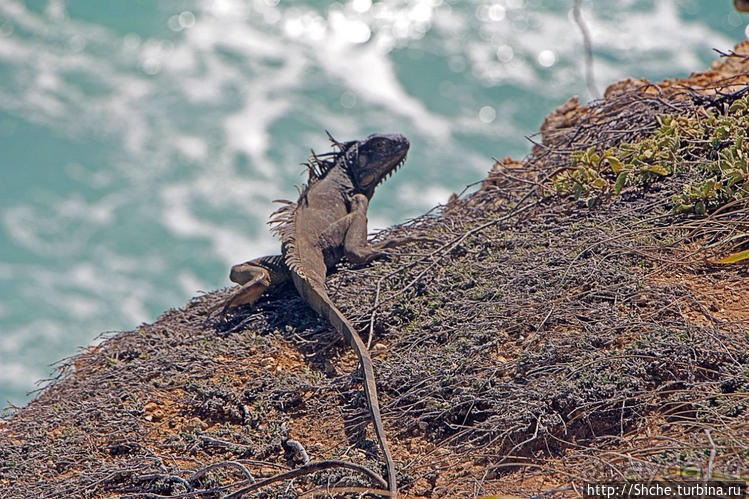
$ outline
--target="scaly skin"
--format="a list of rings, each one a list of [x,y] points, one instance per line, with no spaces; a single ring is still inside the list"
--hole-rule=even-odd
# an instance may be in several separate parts
[[[394,464],[382,423],[372,363],[368,350],[356,330],[328,296],[325,281],[328,269],[344,257],[352,263],[364,264],[384,254],[383,249],[409,242],[411,238],[393,240],[375,245],[367,241],[367,207],[377,185],[402,164],[409,148],[409,141],[401,135],[372,135],[363,140],[340,143],[331,138],[338,151],[319,156],[313,155],[309,165],[310,178],[297,203],[289,203],[278,211],[271,221],[282,240],[282,254],[258,258],[232,267],[230,279],[243,286],[226,301],[224,313],[236,306],[247,303],[253,304],[268,288],[291,280],[299,293],[314,311],[327,319],[346,339],[357,354],[364,373],[364,387],[373,424],[386,463],[389,490],[392,497],[397,497],[397,484]]]

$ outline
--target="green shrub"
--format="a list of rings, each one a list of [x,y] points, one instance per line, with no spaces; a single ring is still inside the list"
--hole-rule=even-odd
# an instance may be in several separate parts
[[[618,195],[625,188],[645,185],[672,175],[687,175],[688,181],[681,194],[673,196],[674,212],[694,212],[700,214],[730,201],[749,197],[749,143],[746,139],[746,129],[749,125],[749,98],[743,97],[733,102],[725,116],[704,113],[694,116],[674,115],[661,115],[657,117],[659,127],[648,137],[636,142],[625,142],[604,151],[598,151],[595,146],[572,154],[573,161],[571,167],[553,176],[551,181],[558,194],[572,194],[577,198],[595,199],[603,194]]]

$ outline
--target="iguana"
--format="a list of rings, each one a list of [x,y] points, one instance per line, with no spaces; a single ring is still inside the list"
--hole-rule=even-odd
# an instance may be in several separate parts
[[[281,201],[286,204],[274,213],[269,222],[282,241],[282,255],[266,256],[233,266],[229,278],[242,286],[225,302],[224,313],[233,307],[246,303],[253,304],[268,288],[291,280],[299,293],[313,310],[330,321],[356,352],[364,373],[364,388],[371,417],[387,468],[389,490],[392,496],[397,496],[397,484],[394,466],[381,418],[372,363],[368,350],[354,327],[328,296],[325,283],[327,271],[344,257],[354,264],[366,263],[384,254],[382,250],[413,240],[409,238],[391,240],[381,244],[371,244],[367,239],[367,207],[377,185],[404,163],[409,147],[409,141],[402,135],[384,135],[374,134],[361,141],[339,142],[328,135],[334,147],[334,152],[312,156],[308,164],[309,178],[296,203]]]

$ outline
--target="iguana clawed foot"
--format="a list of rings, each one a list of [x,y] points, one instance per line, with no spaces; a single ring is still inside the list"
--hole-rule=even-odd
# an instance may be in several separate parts
[[[432,242],[441,243],[441,241],[431,238],[424,237],[418,236],[405,236],[407,237],[392,238],[380,243],[375,244],[374,247],[379,250],[386,249],[390,249],[398,247],[414,242]]]
[[[377,258],[390,257],[394,255],[393,253],[384,250],[396,248],[413,242],[427,242],[441,244],[443,242],[432,238],[417,236],[405,236],[407,237],[392,238],[379,243],[375,243],[370,245],[372,251],[373,257],[363,263],[367,263],[373,259]]]
[[[378,258],[388,258],[392,256],[391,253],[383,250],[395,248],[411,242],[418,241],[418,237],[405,237],[401,238],[395,238],[379,243],[368,243],[362,246],[355,246],[351,248],[345,247],[345,256],[347,260],[353,264],[358,265],[366,264]]]
[[[232,267],[230,278],[233,282],[241,284],[240,290],[235,291],[229,299],[227,299],[221,313],[222,316],[226,315],[229,309],[240,305],[247,304],[253,305],[257,300],[267,289],[271,284],[269,272],[264,268],[252,265],[249,261]]]
[[[284,263],[282,255],[272,255],[255,259],[232,266],[230,273],[230,280],[241,285],[224,303],[220,316],[225,316],[231,308],[246,304],[253,305],[270,286],[284,283],[289,279],[288,270]]]

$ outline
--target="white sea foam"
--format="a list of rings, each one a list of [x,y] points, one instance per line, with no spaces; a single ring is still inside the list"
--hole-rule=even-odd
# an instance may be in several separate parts
[[[202,280],[192,272],[188,270],[181,270],[176,277],[176,281],[180,286],[183,293],[189,296],[194,296],[203,291],[207,291],[211,288],[207,283]]]
[[[107,198],[91,203],[84,201],[77,193],[72,193],[66,198],[58,199],[53,208],[45,204],[18,204],[7,209],[2,215],[2,223],[9,236],[18,244],[36,254],[46,256],[59,256],[80,253],[86,245],[90,236],[95,230],[113,223],[113,212],[116,206],[110,203],[111,199]]]
[[[445,204],[453,191],[436,185],[429,186],[425,189],[418,189],[411,185],[405,185],[398,188],[397,196],[399,200],[403,202],[410,199],[418,198],[422,204],[423,208],[426,210],[439,204]]]
[[[23,400],[20,396],[9,397],[5,394],[12,391],[25,392],[30,391],[38,380],[44,378],[48,373],[42,370],[35,369],[31,369],[27,363],[23,363],[11,361],[2,362],[2,369],[0,369],[0,385],[6,388],[7,392],[2,393],[4,396],[0,397],[0,406],[5,407],[7,400],[15,404],[21,404]]]
[[[241,227],[235,227],[219,225],[214,222],[203,221],[193,211],[190,206],[190,197],[197,194],[189,185],[172,185],[164,189],[161,193],[164,208],[163,221],[166,227],[173,233],[181,237],[202,237],[210,240],[216,254],[228,264],[237,263],[238,259],[246,258],[254,253],[265,253],[274,249],[275,244],[269,236],[254,238],[244,234]],[[216,197],[209,197],[208,199],[225,201],[234,206],[238,206],[249,203],[253,195],[267,194],[268,190],[263,191],[263,184],[244,182],[239,185],[233,185],[230,196],[224,196],[224,189],[219,189]],[[262,211],[266,216],[270,214],[270,206],[266,206]],[[201,182],[200,190],[206,189],[209,183]]]

